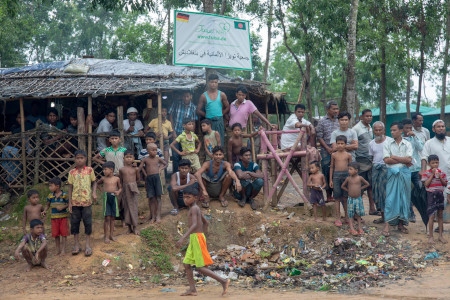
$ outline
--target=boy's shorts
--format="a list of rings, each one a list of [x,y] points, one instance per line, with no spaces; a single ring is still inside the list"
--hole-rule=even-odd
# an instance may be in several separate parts
[[[195,173],[198,169],[202,168],[201,167],[198,155],[195,153],[190,153],[190,154],[182,156],[182,159],[188,159],[191,163],[191,168],[193,173]]]
[[[69,236],[69,229],[68,222],[68,218],[53,218],[55,219],[51,219],[51,225],[52,237],[55,238],[61,236],[65,237]]]
[[[185,264],[194,265],[198,268],[204,267],[212,264],[213,262],[207,248],[206,239],[203,233],[191,233],[190,236],[190,240],[183,263]]]
[[[348,193],[341,188],[341,186],[344,182],[345,180],[348,176],[348,172],[346,171],[336,171],[334,172],[333,173],[333,179],[332,177],[333,183],[333,197],[336,199],[340,199],[344,198],[344,199],[348,197]]]
[[[325,204],[325,202],[322,190],[311,189],[310,192],[310,202],[312,205],[317,204],[320,206],[324,206]]]
[[[153,175],[148,175],[146,178],[146,186],[147,198],[151,198],[161,196],[162,194],[162,186],[159,174],[151,174]]]
[[[81,220],[83,220],[83,222],[85,230],[85,234],[87,235],[91,235],[92,233],[92,206],[72,206],[71,223],[71,234],[79,234],[79,229]]]
[[[115,194],[113,193],[104,192],[103,195],[103,215],[104,217],[108,216],[119,217],[119,213],[118,200]]]
[[[347,202],[347,209],[348,217],[351,218],[352,218],[356,215],[360,216],[360,217],[365,215],[364,207],[362,198],[361,196],[357,198],[348,197]]]
[[[437,191],[431,192],[427,191],[427,214],[428,216],[432,216],[439,210],[444,210],[444,196],[443,191]]]

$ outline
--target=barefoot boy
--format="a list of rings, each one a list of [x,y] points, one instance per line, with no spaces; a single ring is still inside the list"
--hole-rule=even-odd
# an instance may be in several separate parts
[[[96,203],[97,199],[97,194],[96,196],[97,185],[102,185],[102,211],[104,218],[104,243],[110,243],[111,240],[116,241],[113,235],[114,231],[114,226],[115,218],[119,216],[119,210],[118,197],[122,190],[121,182],[119,177],[114,176],[113,171],[114,173],[115,165],[112,161],[106,161],[102,166],[104,176],[100,179],[94,183],[93,190],[93,198]]]
[[[26,272],[30,271],[33,267],[39,265],[44,268],[49,269],[49,267],[45,261],[47,257],[47,242],[44,233],[44,229],[43,222],[39,219],[33,219],[30,223],[30,233],[26,234],[22,239],[20,243],[15,252],[15,257],[18,261],[20,258],[20,252],[26,260],[28,264]]]
[[[69,215],[68,210],[69,202],[69,198],[67,193],[61,190],[62,181],[59,177],[55,177],[49,180],[49,187],[50,193],[47,198],[47,204],[45,210],[41,213],[45,217],[47,209],[51,208],[51,214],[52,236],[55,240],[57,255],[64,255],[67,237],[69,234],[69,230],[68,219]]]
[[[150,212],[150,215],[148,221],[152,223],[159,223],[161,219],[161,209],[162,205],[161,200],[162,190],[162,186],[160,178],[160,173],[167,165],[164,159],[157,157],[157,148],[156,144],[148,144],[147,148],[149,156],[143,159],[139,167],[139,172],[143,172],[145,177],[146,189]]]
[[[240,153],[241,148],[246,147],[247,147],[247,144],[244,145],[244,139],[242,138],[247,138],[256,136],[259,133],[256,131],[250,134],[246,134],[242,133],[242,126],[240,123],[236,123],[231,126],[232,134],[228,142],[228,154],[228,162],[232,165],[239,161]]]
[[[333,194],[335,199],[335,214],[336,219],[334,224],[339,227],[343,225],[340,219],[340,203],[341,201],[345,212],[345,220],[349,219],[348,218],[347,213],[347,193],[341,189],[341,186],[348,176],[348,164],[352,162],[352,155],[346,151],[346,147],[347,139],[345,136],[341,135],[336,138],[336,152],[332,153],[331,157],[330,170],[330,175],[329,180],[330,186],[333,190]]]
[[[360,235],[364,234],[361,224],[361,216],[365,216],[363,201],[361,196],[361,192],[365,189],[371,185],[362,177],[358,175],[359,169],[359,163],[354,162],[349,164],[348,169],[349,177],[347,177],[341,187],[344,191],[348,192],[348,196],[347,205],[349,225],[350,229],[349,230],[350,234],[355,235]],[[358,224],[358,231],[356,231],[353,224],[354,220],[352,219],[356,216]]]
[[[25,234],[27,233],[26,226],[26,224],[32,220],[37,219],[41,219],[41,214],[44,210],[43,206],[39,203],[40,199],[39,198],[39,194],[37,190],[32,189],[27,192],[27,196],[29,203],[24,209],[22,224],[23,232]]]
[[[310,202],[313,206],[313,215],[315,221],[320,222],[317,217],[317,206],[320,206],[322,209],[322,220],[326,222],[326,210],[325,201],[323,195],[323,191],[326,187],[326,183],[324,175],[320,171],[320,163],[317,161],[313,161],[309,163],[310,176],[309,174],[307,185],[310,189]]]
[[[434,217],[437,212],[439,236],[438,240],[444,243],[448,243],[443,237],[443,221],[444,199],[443,193],[447,183],[447,179],[446,174],[439,168],[439,157],[433,154],[428,156],[428,164],[430,168],[422,173],[422,179],[426,188],[427,194],[427,214],[429,217],[428,225],[429,229],[429,238],[428,242],[432,244],[434,243],[433,230]],[[447,195],[447,202],[450,203],[450,195]]]
[[[124,208],[124,221],[128,228],[127,234],[131,233],[138,234],[137,230],[138,220],[138,198],[139,190],[137,184],[138,179],[139,181],[139,169],[133,166],[134,160],[134,156],[132,151],[128,150],[124,154],[124,167],[119,170],[119,176],[121,181],[122,189],[122,204]]]
[[[90,239],[92,232],[92,186],[95,180],[94,170],[90,167],[86,166],[87,155],[85,151],[81,150],[78,150],[74,152],[75,158],[75,168],[69,171],[68,179],[69,189],[69,213],[71,213],[71,232],[74,236],[74,247],[72,251],[72,255],[76,255],[80,252],[79,233],[80,224],[83,220],[86,238],[85,256],[92,256],[92,249],[90,243]]]
[[[189,228],[185,234],[180,238],[176,244],[177,248],[181,246],[187,237],[189,237],[189,245],[186,251],[185,257],[183,261],[185,268],[186,274],[189,284],[189,289],[180,296],[196,296],[197,292],[193,275],[192,265],[195,265],[197,271],[216,280],[222,284],[223,290],[222,295],[226,295],[230,281],[229,279],[225,279],[205,267],[212,264],[213,262],[207,249],[206,240],[204,233],[207,233],[208,222],[203,216],[199,207],[197,204],[199,190],[189,185],[183,192],[183,199],[185,203],[189,208],[188,217],[188,224]]]

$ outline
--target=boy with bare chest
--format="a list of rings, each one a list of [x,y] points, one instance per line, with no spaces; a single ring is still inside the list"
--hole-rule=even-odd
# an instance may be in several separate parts
[[[115,218],[119,216],[118,197],[122,190],[121,182],[119,177],[114,176],[115,163],[111,161],[106,161],[102,166],[104,175],[101,179],[94,183],[93,191],[96,191],[98,183],[102,185],[103,197],[103,202],[104,228],[104,242],[109,243],[116,240],[113,236]],[[93,193],[94,202],[97,198],[96,193]]]
[[[157,156],[157,147],[155,143],[151,143],[147,145],[149,156],[143,159],[139,167],[139,172],[143,172],[145,179],[146,190],[149,206],[150,211],[150,215],[148,221],[152,223],[159,223],[161,219],[161,210],[162,204],[161,200],[162,190],[162,186],[160,178],[160,172],[168,165],[165,161]]]
[[[134,158],[133,152],[131,150],[127,150],[124,154],[124,166],[119,171],[119,176],[123,190],[122,195],[122,205],[124,209],[124,221],[128,228],[127,234],[131,233],[138,234],[137,230],[138,220],[138,198],[139,190],[137,184],[138,179],[139,181],[139,169],[133,166]]]
[[[363,201],[361,196],[361,192],[365,189],[371,185],[362,177],[358,175],[359,169],[359,163],[353,162],[349,164],[348,169],[349,176],[345,180],[341,187],[344,190],[348,192],[348,198],[347,205],[349,221],[349,228],[350,234],[355,235],[360,235],[364,234],[361,224],[361,216],[365,216]],[[358,226],[358,231],[355,230],[353,223],[353,219],[355,217],[357,218]]]
[[[241,148],[246,147],[247,147],[247,143],[248,139],[247,138],[256,136],[259,133],[256,131],[250,134],[246,134],[242,133],[243,128],[241,124],[239,123],[234,123],[236,124],[232,124],[231,128],[232,130],[232,134],[228,142],[228,161],[233,165],[237,162],[239,161],[240,152]]]
[[[347,201],[346,199],[347,195],[345,191],[340,188],[342,184],[348,176],[348,164],[352,162],[352,158],[351,154],[346,151],[346,146],[347,140],[346,136],[341,135],[336,137],[336,152],[332,153],[331,157],[330,170],[330,175],[329,180],[330,186],[333,190],[333,194],[335,199],[335,214],[336,219],[334,224],[339,227],[343,225],[340,219],[340,202],[342,202],[345,214],[345,220],[349,219],[348,218],[347,213]]]
[[[31,220],[38,219],[40,220],[42,217],[42,212],[44,211],[44,207],[39,203],[40,199],[39,198],[39,194],[37,190],[32,189],[27,192],[27,197],[30,204],[29,203],[26,207],[25,205],[22,223],[23,231],[24,234],[27,234],[26,226]]]
[[[320,171],[320,163],[317,161],[313,161],[309,163],[310,176],[309,174],[307,185],[310,189],[310,202],[313,206],[313,211],[314,221],[320,222],[317,217],[317,206],[320,206],[322,209],[322,217],[323,221],[326,221],[326,210],[325,201],[323,195],[323,191],[326,187],[325,177]]]
[[[204,233],[207,233],[208,223],[204,217],[197,203],[199,191],[192,186],[190,186],[183,190],[183,198],[185,205],[189,207],[188,218],[188,224],[189,228],[184,235],[180,238],[176,244],[177,248],[181,246],[185,239],[189,237],[189,245],[186,251],[186,255],[183,261],[185,268],[186,274],[189,284],[189,289],[180,296],[196,296],[197,292],[194,279],[192,266],[195,266],[197,271],[216,280],[222,284],[223,289],[222,296],[226,294],[229,286],[230,280],[221,277],[206,267],[207,266],[212,264],[213,262],[206,245],[206,239]]]

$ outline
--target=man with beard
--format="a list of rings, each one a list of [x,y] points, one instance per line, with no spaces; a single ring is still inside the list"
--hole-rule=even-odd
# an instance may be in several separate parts
[[[413,128],[412,130],[419,139],[424,143],[428,140],[430,139],[430,133],[428,129],[422,126],[424,121],[423,116],[420,112],[416,113],[413,113],[412,116]]]
[[[426,142],[423,147],[421,159],[421,172],[425,171],[427,167],[428,156],[432,154],[436,154],[439,158],[439,167],[444,173],[449,174],[450,170],[450,138],[446,137],[446,129],[445,124],[443,120],[437,120],[433,122],[432,131],[435,132],[435,136],[431,139]]]
[[[316,135],[321,146],[321,159],[322,171],[327,181],[327,186],[326,190],[327,196],[327,201],[331,201],[333,200],[331,196],[333,190],[329,188],[329,174],[330,170],[331,154],[333,151],[332,146],[330,141],[331,137],[331,133],[339,128],[339,124],[337,118],[339,112],[339,108],[337,102],[332,100],[327,103],[326,106],[327,114],[321,119],[320,119],[316,128]]]
[[[382,217],[373,221],[376,224],[380,224],[384,222],[384,210],[386,194],[387,174],[387,167],[383,159],[383,150],[384,144],[392,140],[392,138],[385,136],[385,127],[384,122],[378,121],[373,124],[373,132],[375,137],[369,144],[369,155],[373,157],[372,176],[372,189],[374,202],[376,202],[377,210],[381,212]]]

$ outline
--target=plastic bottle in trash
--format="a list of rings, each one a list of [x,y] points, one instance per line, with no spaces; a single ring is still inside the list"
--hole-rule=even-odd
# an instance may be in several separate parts
[[[299,249],[304,250],[305,248],[305,243],[303,239],[300,239],[298,243]]]

